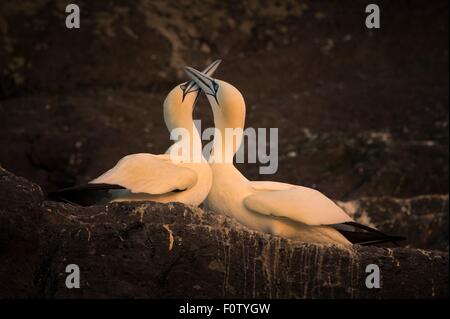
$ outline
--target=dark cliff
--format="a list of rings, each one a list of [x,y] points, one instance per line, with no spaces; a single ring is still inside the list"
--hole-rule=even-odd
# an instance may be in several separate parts
[[[414,248],[353,247],[345,248],[339,246],[308,244],[283,239],[248,230],[227,217],[197,208],[188,207],[178,203],[121,203],[83,208],[44,200],[39,187],[2,169],[0,173],[0,220],[1,248],[0,297],[75,298],[223,298],[411,298],[437,298],[448,297],[448,253]],[[371,263],[380,267],[381,289],[368,289],[365,284],[366,268]],[[79,265],[81,282],[79,289],[68,289],[65,285],[67,274],[65,270],[68,264]],[[435,236],[445,234],[444,224],[434,228]],[[434,199],[437,206],[448,205],[448,198]],[[412,220],[420,218],[420,211],[415,211]],[[382,207],[385,203],[379,202],[377,207]],[[407,230],[397,227],[398,232]]]

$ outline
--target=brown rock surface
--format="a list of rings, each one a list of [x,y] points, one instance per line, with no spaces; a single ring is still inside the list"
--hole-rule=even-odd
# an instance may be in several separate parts
[[[0,231],[2,238],[0,285],[0,297],[79,298],[336,298],[439,298],[448,297],[448,252],[408,248],[354,247],[346,248],[337,246],[308,244],[287,240],[248,230],[225,216],[176,203],[126,203],[84,208],[53,202],[42,202],[40,188],[4,170],[0,172],[0,194],[7,193],[10,200],[0,200]],[[78,264],[81,272],[81,289],[67,289],[65,285],[66,274],[65,267],[69,264]],[[369,289],[365,286],[366,268],[370,263],[380,266],[381,289]]]

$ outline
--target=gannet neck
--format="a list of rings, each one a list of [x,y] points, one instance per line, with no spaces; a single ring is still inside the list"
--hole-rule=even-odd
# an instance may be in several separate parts
[[[192,121],[190,128],[184,127],[176,128],[171,131],[171,139],[174,140],[174,144],[168,149],[166,153],[170,153],[172,151],[179,155],[183,154],[184,161],[193,162],[205,162],[202,152],[202,146],[200,134],[195,126],[195,125]]]
[[[175,129],[179,128],[183,128],[187,130],[191,130],[193,121],[192,116],[193,108],[195,100],[198,94],[197,92],[191,93],[183,97],[183,92],[180,86],[176,86],[167,96],[163,104],[164,120],[167,128],[170,132]]]
[[[168,154],[175,154],[174,160],[181,162],[203,162],[205,161],[202,155],[202,147],[200,134],[194,124],[192,114],[194,105],[199,92],[192,92],[188,94],[183,94],[183,91],[180,86],[177,86],[169,93],[164,102],[164,119],[168,130],[169,130],[171,139],[175,143],[165,152]]]
[[[216,97],[208,96],[208,99],[212,107],[216,131],[214,136],[213,149],[211,153],[211,162],[217,162],[232,163],[234,155],[238,150],[242,141],[246,110],[244,98],[240,92],[232,85],[224,81],[216,80],[219,87]]]

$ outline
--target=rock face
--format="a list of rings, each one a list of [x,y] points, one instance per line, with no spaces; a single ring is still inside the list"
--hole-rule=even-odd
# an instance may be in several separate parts
[[[411,248],[355,247],[345,248],[339,246],[306,244],[248,230],[227,217],[211,212],[178,204],[140,203],[121,203],[83,208],[54,202],[44,201],[39,187],[2,169],[0,170],[0,223],[2,268],[0,274],[0,297],[82,298],[331,298],[448,298],[448,253]],[[76,264],[80,267],[81,289],[68,289],[65,285],[67,264]],[[381,289],[368,289],[365,284],[367,274],[365,270],[368,264],[378,264],[381,275]],[[413,218],[421,218],[419,213]]]
[[[387,233],[401,233],[408,237],[408,241],[405,244],[409,247],[428,249],[444,250],[448,251],[449,247],[449,236],[448,232],[449,218],[449,200],[448,195],[424,195],[411,198],[403,199],[389,197],[373,198],[362,198],[357,200],[346,202],[337,202],[343,209],[356,220],[362,223],[376,228],[381,229]]]
[[[273,297],[304,298],[315,297],[360,298],[422,297],[427,298],[448,297],[448,178],[449,174],[448,87],[448,0],[435,0],[432,6],[422,0],[377,1],[381,9],[381,29],[371,31],[364,26],[366,0],[345,2],[257,0],[247,1],[168,1],[164,0],[76,1],[81,11],[81,28],[68,30],[65,26],[67,0],[35,0],[31,1],[0,1],[0,165],[9,171],[0,169],[0,297]],[[151,203],[119,204],[81,208],[45,201],[45,192],[93,180],[127,154],[143,152],[163,153],[171,143],[163,121],[162,102],[171,88],[186,80],[181,68],[187,64],[200,69],[217,57],[224,60],[216,75],[234,85],[242,92],[247,104],[246,128],[278,128],[278,172],[269,176],[259,175],[257,163],[237,165],[249,179],[277,180],[316,188],[332,198],[359,221],[408,238],[403,247],[353,247],[349,249],[298,243],[249,231],[216,212],[203,211],[178,204],[166,205]],[[367,289],[365,267],[372,262],[380,266],[382,289]],[[80,265],[82,289],[65,288],[66,264]],[[202,129],[213,126],[210,105],[201,97],[193,115],[202,121]]]

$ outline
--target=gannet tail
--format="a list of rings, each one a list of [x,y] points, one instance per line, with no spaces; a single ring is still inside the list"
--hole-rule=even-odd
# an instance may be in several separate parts
[[[82,206],[88,206],[98,204],[105,204],[109,202],[116,197],[118,192],[128,192],[128,190],[120,185],[106,184],[100,184],[88,183],[90,184],[85,184],[66,188],[56,191],[48,193],[48,196],[51,200],[68,203],[73,205]]]
[[[405,240],[407,238],[400,236],[388,235],[378,230],[371,227],[354,222],[348,222],[341,224],[332,226],[341,233],[348,240],[353,244],[366,245],[370,245],[382,243],[389,242],[396,244],[399,241]]]

